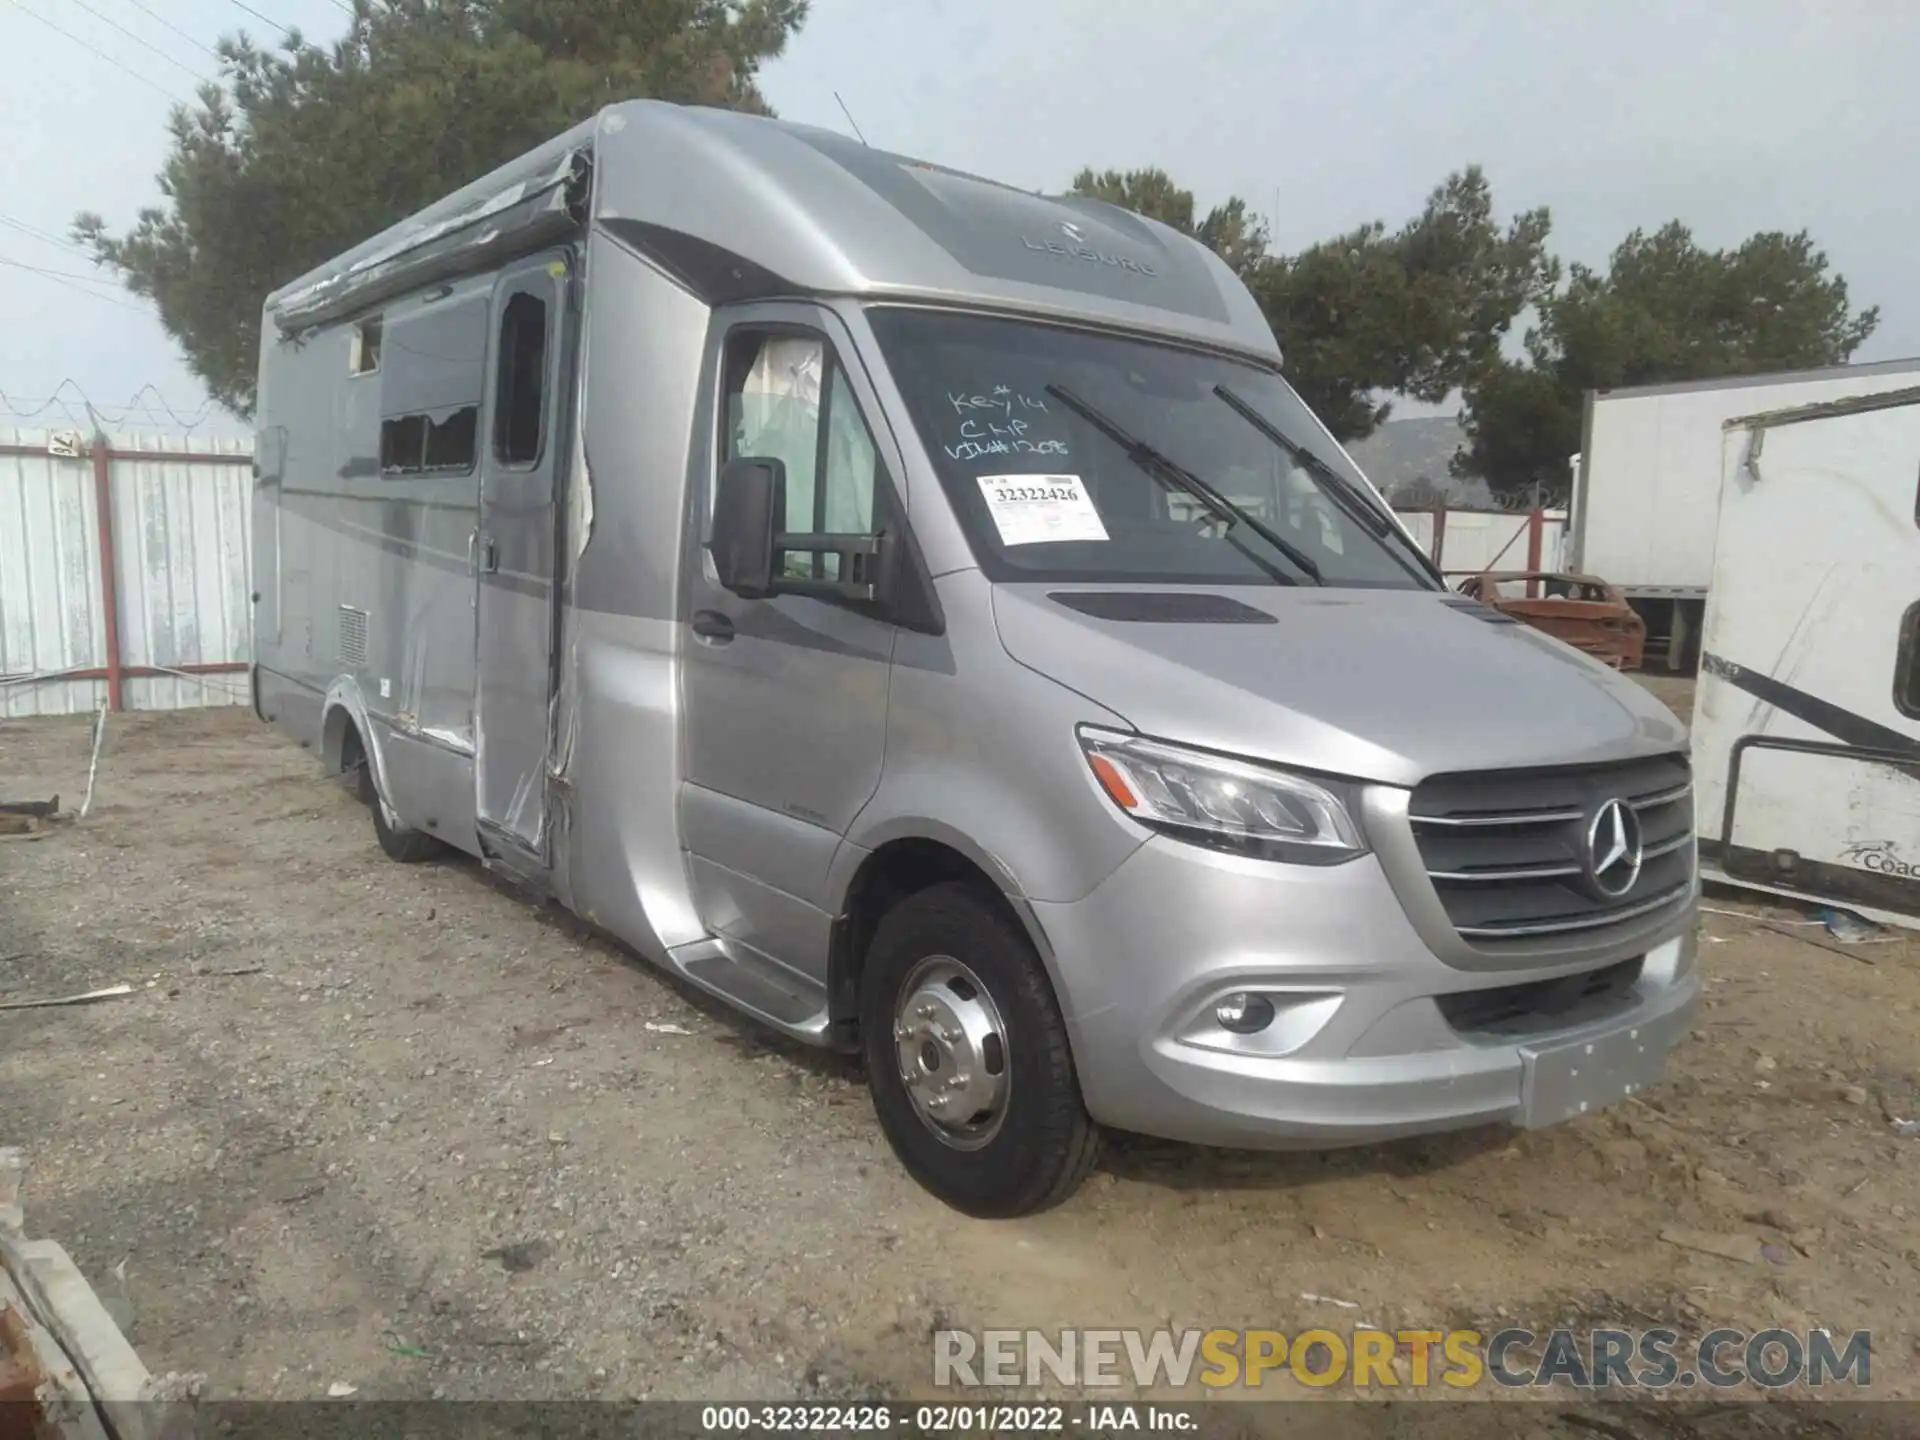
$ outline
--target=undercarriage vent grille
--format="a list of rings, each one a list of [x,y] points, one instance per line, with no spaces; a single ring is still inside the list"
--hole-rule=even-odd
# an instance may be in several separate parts
[[[1683,901],[1693,885],[1694,858],[1691,777],[1686,757],[1675,754],[1627,764],[1540,771],[1492,772],[1434,777],[1413,791],[1410,819],[1428,877],[1460,936],[1475,943],[1591,931],[1647,916]]]
[[[342,665],[355,670],[364,669],[367,661],[368,627],[368,613],[364,610],[341,604],[338,615],[338,655]]]

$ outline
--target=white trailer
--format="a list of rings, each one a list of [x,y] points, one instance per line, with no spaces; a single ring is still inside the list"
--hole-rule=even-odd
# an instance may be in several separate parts
[[[1693,722],[1693,766],[1703,875],[1745,887],[1846,906],[1884,922],[1920,927],[1920,385],[1734,419],[1725,426],[1718,524]]]
[[[1623,592],[1647,621],[1649,665],[1664,657],[1670,669],[1692,670],[1697,654],[1700,623],[1714,560],[1715,523],[1720,491],[1722,426],[1734,418],[1904,388],[1920,382],[1920,358],[1865,365],[1588,392],[1581,450],[1574,469],[1567,568],[1605,577]]]

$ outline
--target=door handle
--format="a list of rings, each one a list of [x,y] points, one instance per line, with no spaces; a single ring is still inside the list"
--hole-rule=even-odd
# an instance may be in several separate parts
[[[734,622],[725,614],[714,610],[704,609],[696,611],[692,619],[692,629],[697,636],[719,643],[725,643],[734,638],[736,632]]]
[[[467,547],[469,572],[474,574],[493,573],[498,569],[497,543],[482,531],[476,530],[469,534]]]

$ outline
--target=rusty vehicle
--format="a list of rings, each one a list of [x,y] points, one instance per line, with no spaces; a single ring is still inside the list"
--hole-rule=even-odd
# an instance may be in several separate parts
[[[1618,589],[1600,577],[1569,572],[1513,571],[1477,573],[1460,582],[1459,593],[1478,599],[1519,622],[1551,635],[1621,670],[1638,670],[1642,663],[1647,626]]]

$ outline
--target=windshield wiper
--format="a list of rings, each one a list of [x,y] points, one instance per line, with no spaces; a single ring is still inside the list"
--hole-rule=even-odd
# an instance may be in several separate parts
[[[1323,583],[1321,569],[1311,557],[1232,502],[1207,483],[1146,442],[1135,437],[1089,403],[1063,387],[1049,383],[1044,389],[1125,451],[1129,459],[1147,473],[1187,494],[1228,524],[1223,537],[1279,583],[1293,585],[1299,582],[1259,554],[1254,548],[1235,538],[1234,531],[1243,525],[1275,549],[1317,585]]]
[[[1354,520],[1387,544],[1388,555],[1417,579],[1429,584],[1437,582],[1445,589],[1444,577],[1434,568],[1430,559],[1408,540],[1397,524],[1379,511],[1350,481],[1317,455],[1286,436],[1278,427],[1229,387],[1221,383],[1213,387],[1215,395],[1317,480],[1322,490]],[[1407,557],[1409,553],[1417,558],[1411,562]]]

